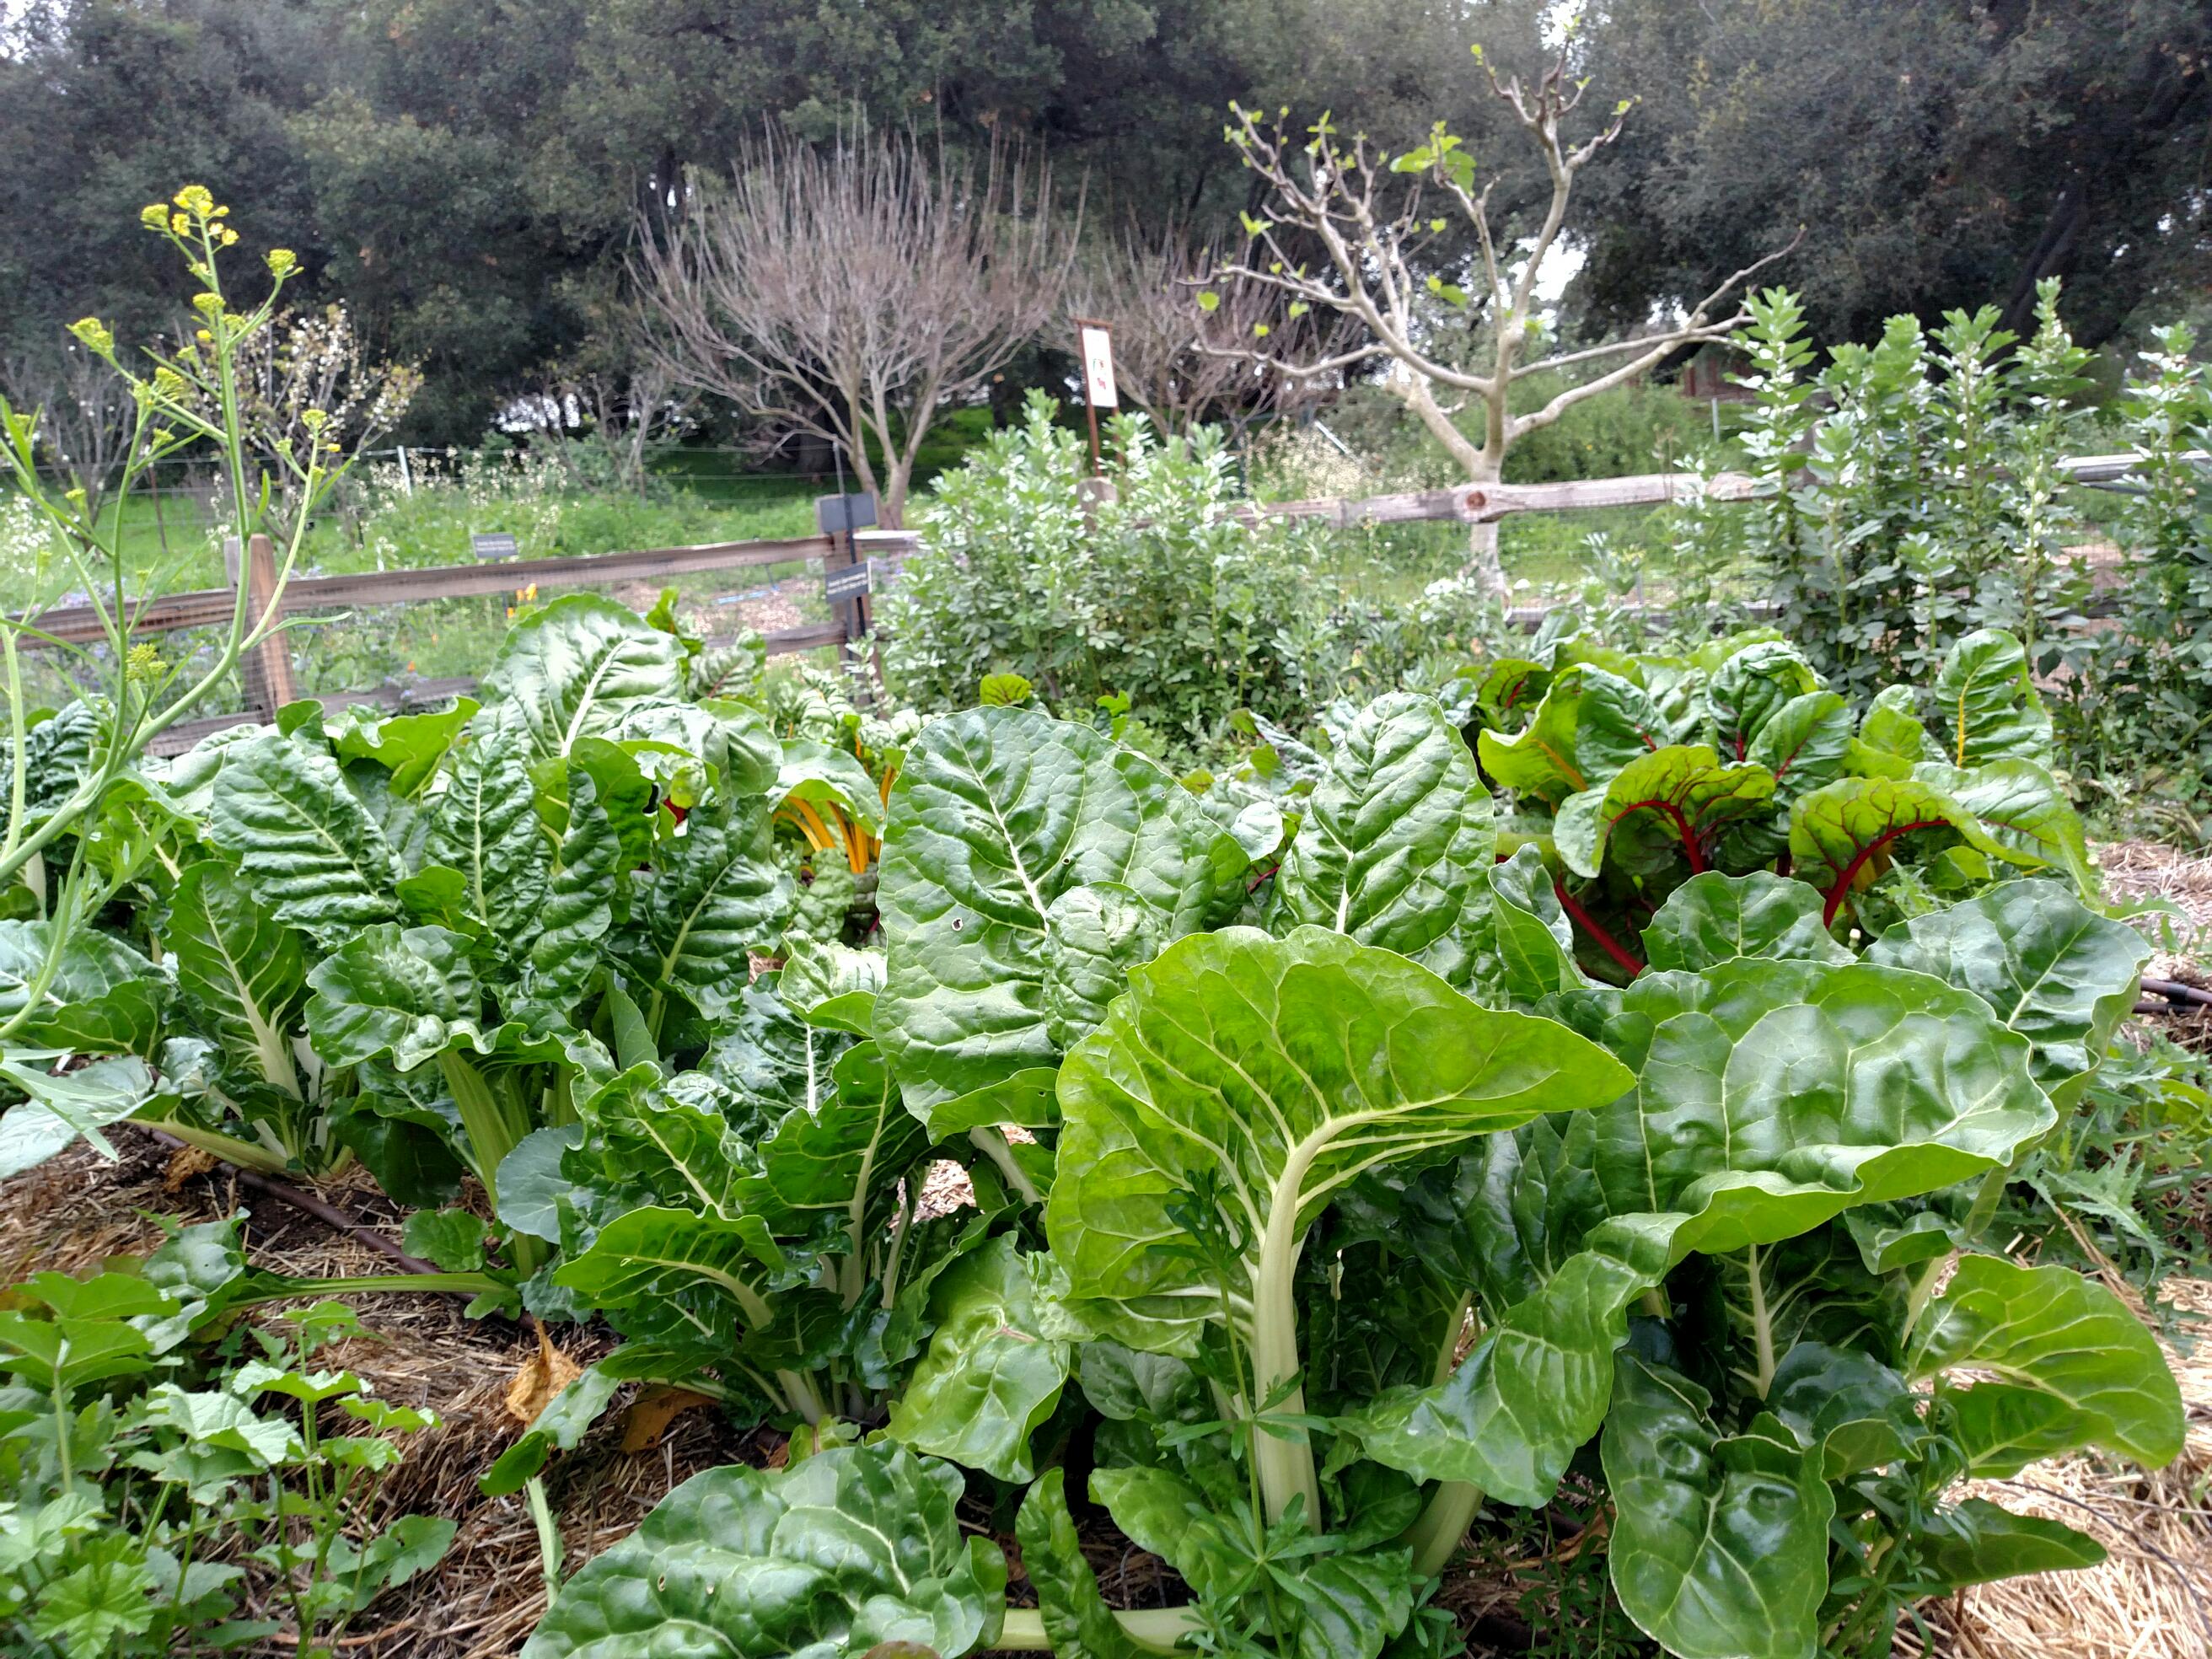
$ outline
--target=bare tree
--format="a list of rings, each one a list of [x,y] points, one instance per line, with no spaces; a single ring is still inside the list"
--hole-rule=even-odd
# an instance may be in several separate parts
[[[1291,316],[1291,301],[1273,286],[1235,277],[1212,281],[1223,261],[1218,247],[1197,244],[1182,227],[1148,236],[1133,228],[1094,251],[1081,271],[1073,309],[1109,324],[1113,331],[1115,380],[1122,395],[1164,431],[1183,432],[1205,421],[1224,425],[1240,444],[1255,422],[1295,416],[1326,401],[1337,389],[1323,375],[1287,374],[1241,349],[1255,339],[1266,338],[1276,357],[1329,359],[1356,343],[1358,319],[1343,312],[1306,309]],[[1191,295],[1201,287],[1215,296],[1210,307],[1194,310]]]
[[[672,232],[656,235],[648,224],[632,272],[653,325],[653,351],[678,384],[729,398],[782,436],[807,432],[842,447],[865,489],[877,493],[884,525],[901,524],[916,455],[939,406],[976,390],[1060,308],[1079,228],[1054,217],[1050,171],[1006,143],[994,141],[981,167],[953,161],[912,132],[877,137],[858,129],[817,149],[773,129],[745,144],[726,186],[692,180],[686,212]]]
[[[355,328],[346,306],[339,302],[319,309],[286,310],[271,319],[270,325],[240,345],[235,365],[240,418],[249,451],[261,461],[271,488],[269,513],[289,536],[299,500],[291,461],[303,461],[309,447],[364,451],[395,428],[422,382],[418,368],[375,358]]]
[[[82,490],[86,516],[96,520],[111,480],[119,472],[134,429],[136,411],[128,386],[88,350],[73,344],[55,349],[13,355],[0,362],[0,393],[18,408],[39,410],[38,437],[40,460],[64,481],[64,488]]]
[[[1582,101],[1587,83],[1570,82],[1566,46],[1532,89],[1487,69],[1492,88],[1540,153],[1551,185],[1540,222],[1523,237],[1508,240],[1509,224],[1492,219],[1492,182],[1476,189],[1474,165],[1462,141],[1438,121],[1423,146],[1389,160],[1362,134],[1346,143],[1325,116],[1299,141],[1237,105],[1229,138],[1267,187],[1267,218],[1246,220],[1252,239],[1243,258],[1222,263],[1219,279],[1269,286],[1296,306],[1329,309],[1358,319],[1368,337],[1340,349],[1301,355],[1280,352],[1267,337],[1231,349],[1285,375],[1335,377],[1380,359],[1388,361],[1382,385],[1403,402],[1477,485],[1497,482],[1515,439],[1557,421],[1570,406],[1638,378],[1685,346],[1723,338],[1748,319],[1736,295],[1754,273],[1790,250],[1786,247],[1727,277],[1682,316],[1641,336],[1522,362],[1522,352],[1540,331],[1534,292],[1539,274],[1561,234],[1577,173],[1620,136],[1630,106],[1624,100],[1594,136],[1571,144],[1561,128]],[[1449,224],[1424,204],[1425,190],[1440,191],[1474,239],[1465,286],[1422,265]],[[1565,386],[1534,410],[1514,414],[1511,392],[1517,381],[1535,374],[1589,370],[1615,358],[1613,366]],[[1488,365],[1463,368],[1443,349],[1443,324],[1487,324]],[[1488,586],[1504,591],[1495,521],[1472,526],[1468,570]],[[1480,441],[1463,432],[1452,418],[1473,400],[1483,411]],[[1317,247],[1326,264],[1310,269],[1300,256]]]

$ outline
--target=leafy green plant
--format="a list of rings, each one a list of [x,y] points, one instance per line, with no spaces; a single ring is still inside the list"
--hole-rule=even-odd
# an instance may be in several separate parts
[[[79,1279],[49,1271],[10,1291],[0,1331],[0,1616],[13,1632],[11,1651],[81,1658],[242,1648],[283,1631],[276,1620],[246,1617],[248,1588],[289,1607],[300,1650],[323,1654],[378,1595],[436,1564],[453,1538],[453,1521],[412,1515],[379,1527],[365,1522],[375,1480],[399,1460],[398,1437],[434,1425],[434,1415],[377,1401],[354,1374],[311,1367],[318,1350],[360,1328],[343,1304],[325,1302],[285,1315],[280,1333],[247,1328],[257,1357],[241,1363],[214,1342],[245,1303],[270,1291],[246,1271],[233,1219],[182,1229],[137,1268]]]
[[[2180,1399],[2153,1342],[2118,1301],[2075,1274],[1975,1253],[2011,1180],[2091,1085],[2145,960],[2141,940],[2047,876],[1976,883],[1879,933],[1860,907],[1862,957],[1827,927],[1821,890],[1769,871],[1704,871],[1672,887],[1644,933],[1651,967],[1620,989],[1581,973],[1538,836],[1502,826],[1463,737],[1435,701],[1401,695],[1327,720],[1325,750],[1255,726],[1288,786],[1255,817],[1185,793],[1105,734],[1018,707],[975,709],[925,727],[892,793],[883,868],[884,985],[871,1002],[818,963],[786,969],[822,1000],[784,1016],[815,1077],[840,1025],[836,1103],[720,1140],[691,1188],[729,1196],[627,1212],[722,1242],[720,1303],[758,1297],[750,1330],[780,1327],[775,1264],[805,1231],[740,1192],[793,1126],[827,1131],[865,1059],[862,1121],[879,1127],[896,1088],[923,1146],[967,1143],[1041,1210],[1042,1237],[990,1187],[969,1229],[990,1235],[944,1270],[874,1444],[801,1433],[791,1471],[705,1475],[554,1602],[532,1654],[611,1653],[649,1620],[683,1616],[736,1654],[780,1652],[797,1636],[852,1655],[887,1639],[1119,1656],[1169,1650],[1381,1656],[1454,1651],[1451,1620],[1428,1607],[1434,1580],[1484,1509],[1540,1510],[1571,1472],[1607,1491],[1613,1592],[1642,1631],[1679,1655],[1880,1652],[1900,1606],[1984,1578],[2090,1562],[2096,1547],[2064,1528],[1948,1498],[1955,1480],[2081,1446],[2157,1463],[2179,1447]],[[1064,1466],[1041,1431],[1077,1395],[1093,1419],[1089,1497],[1192,1589],[1185,1607],[1112,1612],[1078,1547]],[[1652,702],[1671,697],[1747,754],[1778,712],[1819,692],[1802,659],[1753,642],[1654,688],[1599,669]],[[2006,764],[2005,744],[2040,740],[2035,710],[1996,647],[1947,679],[1954,770]],[[934,1514],[962,1467],[1028,1486],[1018,1526],[1037,1609],[1005,1607],[995,1552],[957,1553]],[[832,1287],[872,1283],[911,1226],[840,1181],[826,1212],[843,1232],[803,1286],[829,1324],[884,1300]],[[1569,759],[1614,732],[1604,696],[1567,709],[1598,663],[1590,647],[1522,671]],[[617,1153],[623,1093],[605,1097],[566,1191]],[[702,1145],[744,1111],[684,1119],[662,1100],[660,1144]],[[1838,731],[1911,767],[1931,736],[1900,753],[1894,721]],[[903,1508],[890,1543],[909,1568],[842,1548]],[[804,1594],[764,1598],[768,1557]],[[779,1041],[750,1034],[723,1052],[760,1060]],[[544,1444],[572,1442],[575,1411],[541,1425]],[[680,1279],[657,1305],[703,1308]]]

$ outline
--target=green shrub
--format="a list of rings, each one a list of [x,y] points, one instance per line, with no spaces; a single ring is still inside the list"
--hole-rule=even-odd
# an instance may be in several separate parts
[[[1113,421],[1106,435],[1118,497],[1087,522],[1079,492],[1088,463],[1085,437],[1054,424],[1052,401],[1036,394],[1020,426],[1002,431],[935,486],[924,508],[925,550],[912,560],[881,610],[884,669],[893,696],[930,709],[966,705],[985,674],[1014,671],[1033,681],[1048,703],[1085,715],[1105,696],[1127,696],[1137,717],[1186,758],[1224,735],[1237,709],[1293,720],[1357,687],[1392,684],[1413,663],[1478,620],[1473,594],[1455,582],[1434,583],[1410,605],[1385,605],[1356,595],[1331,533],[1311,526],[1251,526],[1232,516],[1239,499],[1229,456],[1217,432],[1163,440],[1139,416]]]

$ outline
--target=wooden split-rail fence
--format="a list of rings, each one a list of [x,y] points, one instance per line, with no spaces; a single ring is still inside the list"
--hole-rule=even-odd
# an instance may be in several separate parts
[[[860,562],[892,570],[921,544],[918,532],[863,531],[850,533],[291,579],[276,595],[276,562],[267,538],[257,537],[234,565],[232,586],[156,596],[130,612],[132,631],[155,634],[230,623],[244,584],[250,616],[260,617],[276,595],[287,618],[339,613],[357,607],[651,580],[727,569],[819,562],[826,577]],[[1257,504],[1239,510],[1241,517],[1322,520],[1337,526],[1422,521],[1489,522],[1520,514],[1665,504],[1698,493],[1713,501],[1743,501],[1757,493],[1755,482],[1740,475],[1660,473],[1541,484],[1479,483],[1419,492]],[[248,713],[179,722],[156,747],[173,753],[240,719],[268,719],[298,696],[284,633],[265,638],[242,666]],[[868,627],[866,585],[854,598],[832,604],[833,622],[769,633],[763,639],[771,655],[854,644]],[[398,708],[436,704],[475,689],[473,679],[419,681],[313,695],[333,708],[362,703]],[[88,605],[58,607],[15,620],[33,631],[23,636],[83,643],[106,637],[100,612]],[[2071,458],[2060,465],[2077,483],[2094,483],[2121,479],[2138,463],[2132,453]],[[1544,606],[1510,612],[1511,620],[1533,628],[1544,614]]]

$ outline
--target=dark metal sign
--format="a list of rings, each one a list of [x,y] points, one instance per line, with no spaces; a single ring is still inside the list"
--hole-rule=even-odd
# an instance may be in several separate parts
[[[471,533],[471,541],[472,554],[481,562],[519,557],[519,546],[516,536],[511,532]]]
[[[857,599],[866,596],[872,592],[872,568],[870,562],[860,562],[851,565],[825,571],[824,594],[827,600],[833,604]]]
[[[827,495],[817,498],[815,507],[817,526],[822,533],[833,536],[872,527],[878,523],[876,501],[873,495],[864,492]]]

